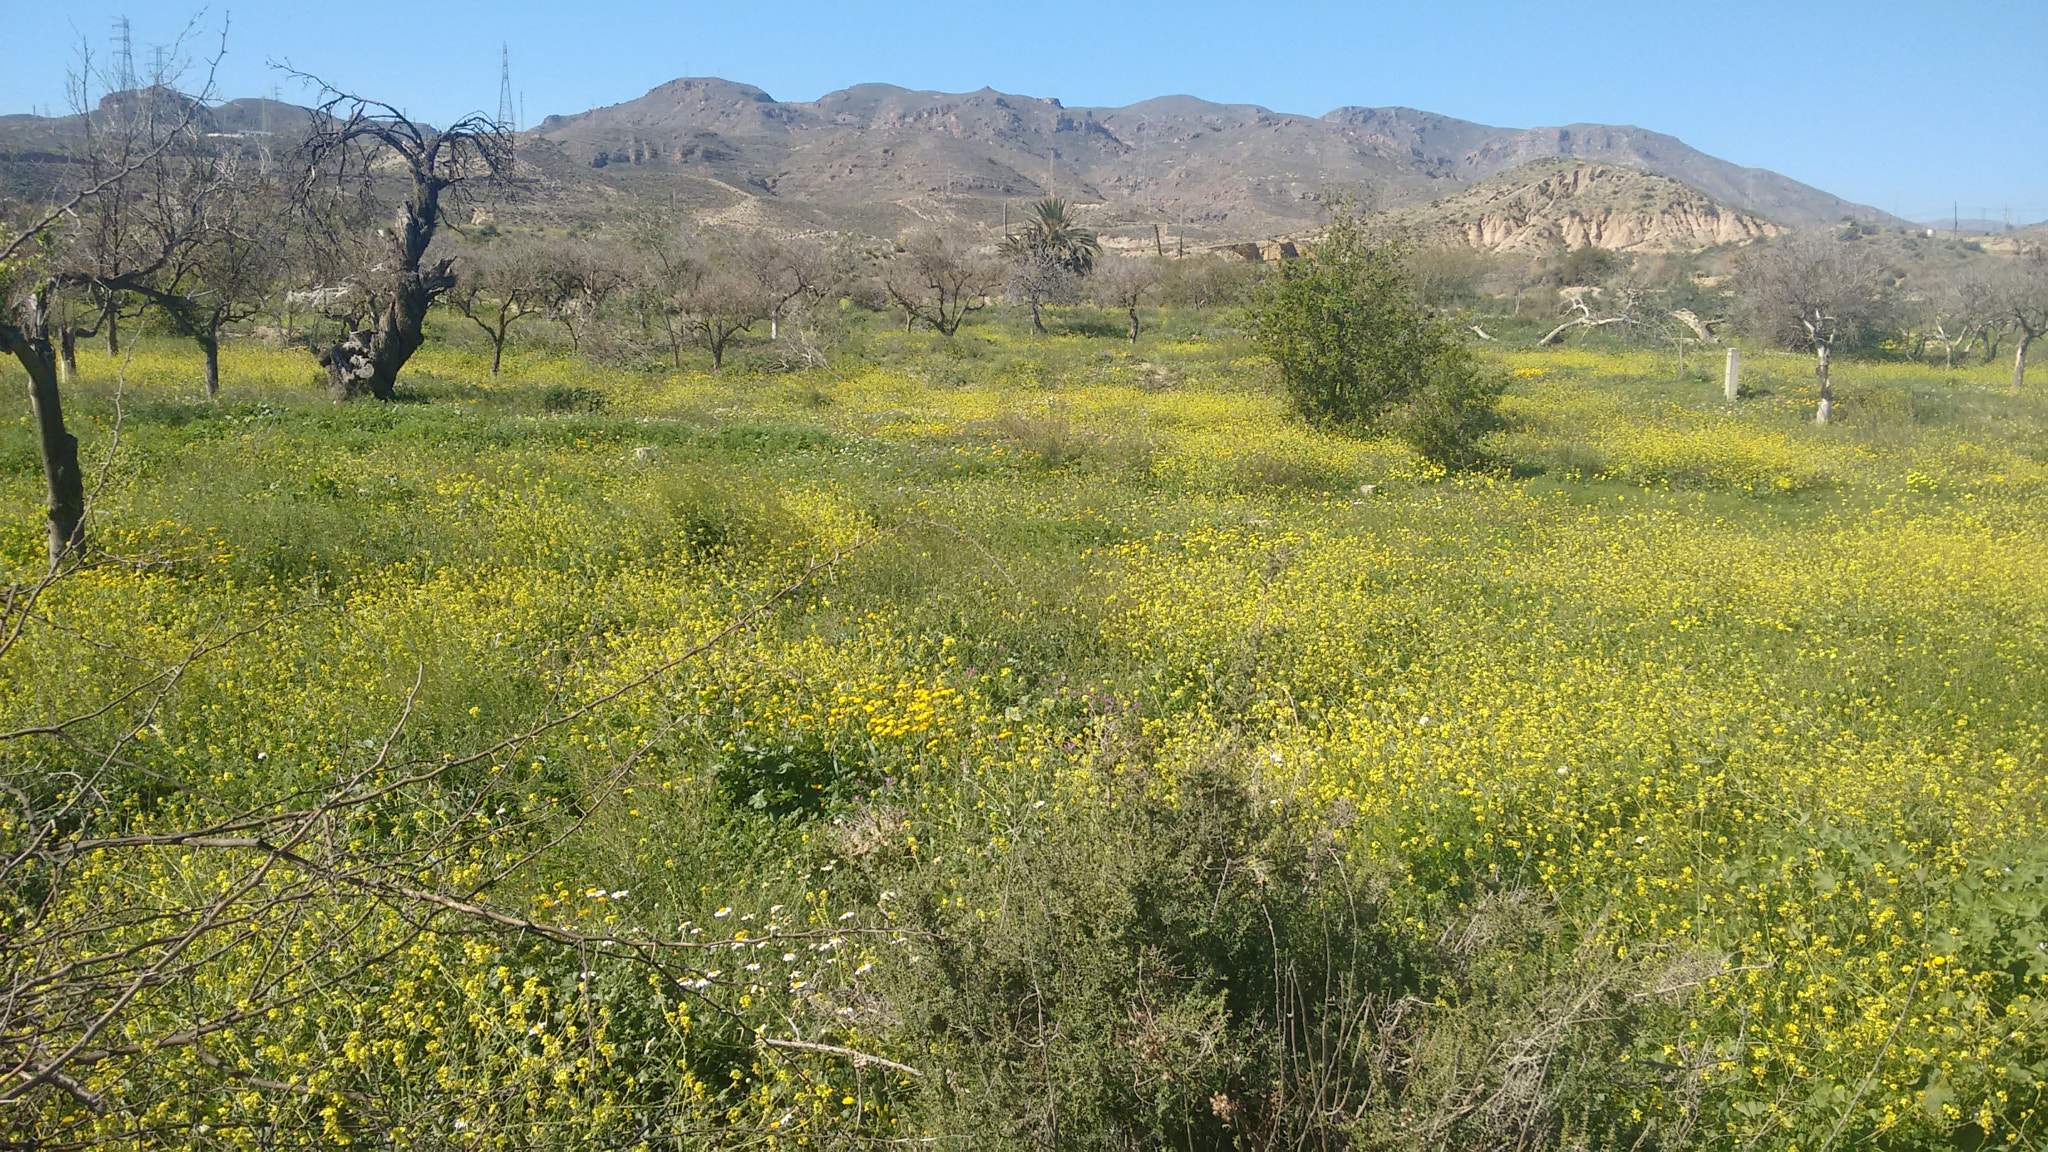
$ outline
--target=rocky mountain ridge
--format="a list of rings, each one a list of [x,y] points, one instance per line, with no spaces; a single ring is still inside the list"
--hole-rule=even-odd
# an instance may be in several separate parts
[[[1530,162],[1429,204],[1393,210],[1380,217],[1385,226],[1411,234],[1418,242],[1460,246],[1507,254],[1542,256],[1588,246],[1635,252],[1682,252],[1761,240],[1785,229],[1758,215],[1737,209],[1677,180],[1614,164],[1555,158]]]
[[[1119,108],[1068,108],[1058,100],[982,90],[957,94],[913,91],[884,84],[857,85],[808,102],[780,102],[758,87],[716,79],[683,77],[621,104],[546,118],[520,136],[521,189],[498,215],[507,222],[548,226],[606,218],[648,203],[670,204],[710,224],[889,236],[932,223],[998,237],[1007,214],[1023,200],[1058,194],[1115,249],[1176,251],[1301,233],[1325,218],[1332,190],[1374,204],[1421,235],[1508,252],[1595,243],[1611,247],[1696,247],[1753,238],[1774,228],[1854,219],[1894,223],[1886,215],[1769,172],[1728,164],[1659,133],[1607,124],[1508,130],[1408,108],[1344,107],[1318,117],[1170,95]],[[0,116],[0,195],[31,200],[60,183],[82,131],[79,117]],[[272,101],[239,100],[206,108],[202,129],[262,149],[304,127],[308,110]],[[1525,165],[1553,163],[1584,173],[1567,189],[1550,169],[1522,180]],[[1630,183],[1635,169],[1664,184]]]
[[[1201,233],[1243,236],[1284,231],[1318,215],[1324,189],[1364,193],[1390,209],[1430,201],[1534,160],[1563,157],[1625,165],[1680,181],[1742,211],[1784,226],[1803,226],[1847,218],[1896,224],[1888,215],[1767,171],[1741,167],[1701,153],[1673,137],[1633,127],[1583,124],[1556,128],[1503,129],[1407,108],[1341,108],[1317,117],[1171,95],[1119,108],[1069,108],[1053,100],[983,90],[959,95],[863,84],[807,102],[779,102],[753,85],[685,77],[625,103],[543,120],[531,134],[559,150],[562,159],[591,168],[696,175],[762,195],[832,207],[925,199],[1000,200],[1053,194],[1108,209],[1114,218],[1188,226]]]

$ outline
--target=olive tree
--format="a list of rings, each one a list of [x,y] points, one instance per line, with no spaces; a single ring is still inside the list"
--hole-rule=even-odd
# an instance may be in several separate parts
[[[1735,303],[1739,326],[1755,339],[1815,355],[1819,394],[1814,423],[1827,424],[1835,399],[1830,375],[1833,352],[1870,341],[1881,331],[1890,307],[1889,288],[1884,264],[1868,245],[1829,231],[1810,231],[1781,237],[1752,255],[1735,277]]]

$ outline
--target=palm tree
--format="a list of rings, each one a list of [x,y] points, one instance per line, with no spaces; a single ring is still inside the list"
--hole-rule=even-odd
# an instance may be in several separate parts
[[[1004,253],[1014,256],[1051,257],[1053,261],[1079,277],[1091,271],[1102,247],[1093,231],[1079,226],[1069,219],[1066,202],[1057,198],[1045,198],[1033,203],[1022,233],[1006,236],[1003,246]]]
[[[1017,262],[1019,269],[1015,282],[1030,306],[1033,330],[1044,333],[1039,307],[1056,291],[1057,282],[1089,274],[1102,247],[1093,231],[1079,226],[1069,219],[1065,202],[1057,198],[1047,198],[1034,202],[1021,233],[1007,234],[1000,248],[1003,255]]]

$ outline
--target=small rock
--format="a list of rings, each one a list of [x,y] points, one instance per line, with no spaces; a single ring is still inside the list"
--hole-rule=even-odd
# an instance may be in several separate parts
[[[654,462],[657,455],[657,449],[652,446],[642,446],[634,448],[634,456],[637,462],[645,464]]]

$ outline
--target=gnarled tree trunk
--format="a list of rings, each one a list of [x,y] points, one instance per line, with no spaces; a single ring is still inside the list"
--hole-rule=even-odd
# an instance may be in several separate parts
[[[359,330],[348,333],[342,340],[327,348],[316,351],[315,358],[328,372],[330,399],[335,402],[345,402],[372,390],[371,379],[374,372],[371,360],[371,348],[375,333],[369,330]]]
[[[209,400],[219,398],[219,338],[217,328],[203,333],[197,338],[204,355],[204,393]]]
[[[28,302],[22,324],[0,322],[0,349],[14,355],[29,375],[32,414],[36,424],[39,454],[46,481],[49,561],[53,568],[83,544],[84,494],[77,439],[67,432],[62,414],[56,356],[47,332],[47,296],[39,293]]]
[[[447,128],[434,130],[415,123],[395,107],[329,89],[333,96],[320,110],[328,121],[311,135],[301,152],[315,173],[332,158],[358,148],[368,149],[364,163],[354,169],[358,180],[373,170],[368,160],[384,156],[397,158],[409,169],[410,188],[397,209],[392,228],[379,231],[389,245],[382,265],[389,279],[389,295],[375,294],[384,301],[369,331],[355,330],[341,341],[315,354],[329,372],[331,396],[338,401],[366,392],[382,401],[392,399],[399,372],[424,342],[424,322],[433,303],[456,285],[451,259],[424,263],[440,221],[442,193],[479,175],[479,166],[494,177],[510,170],[512,155],[508,129],[478,116],[466,117]]]

